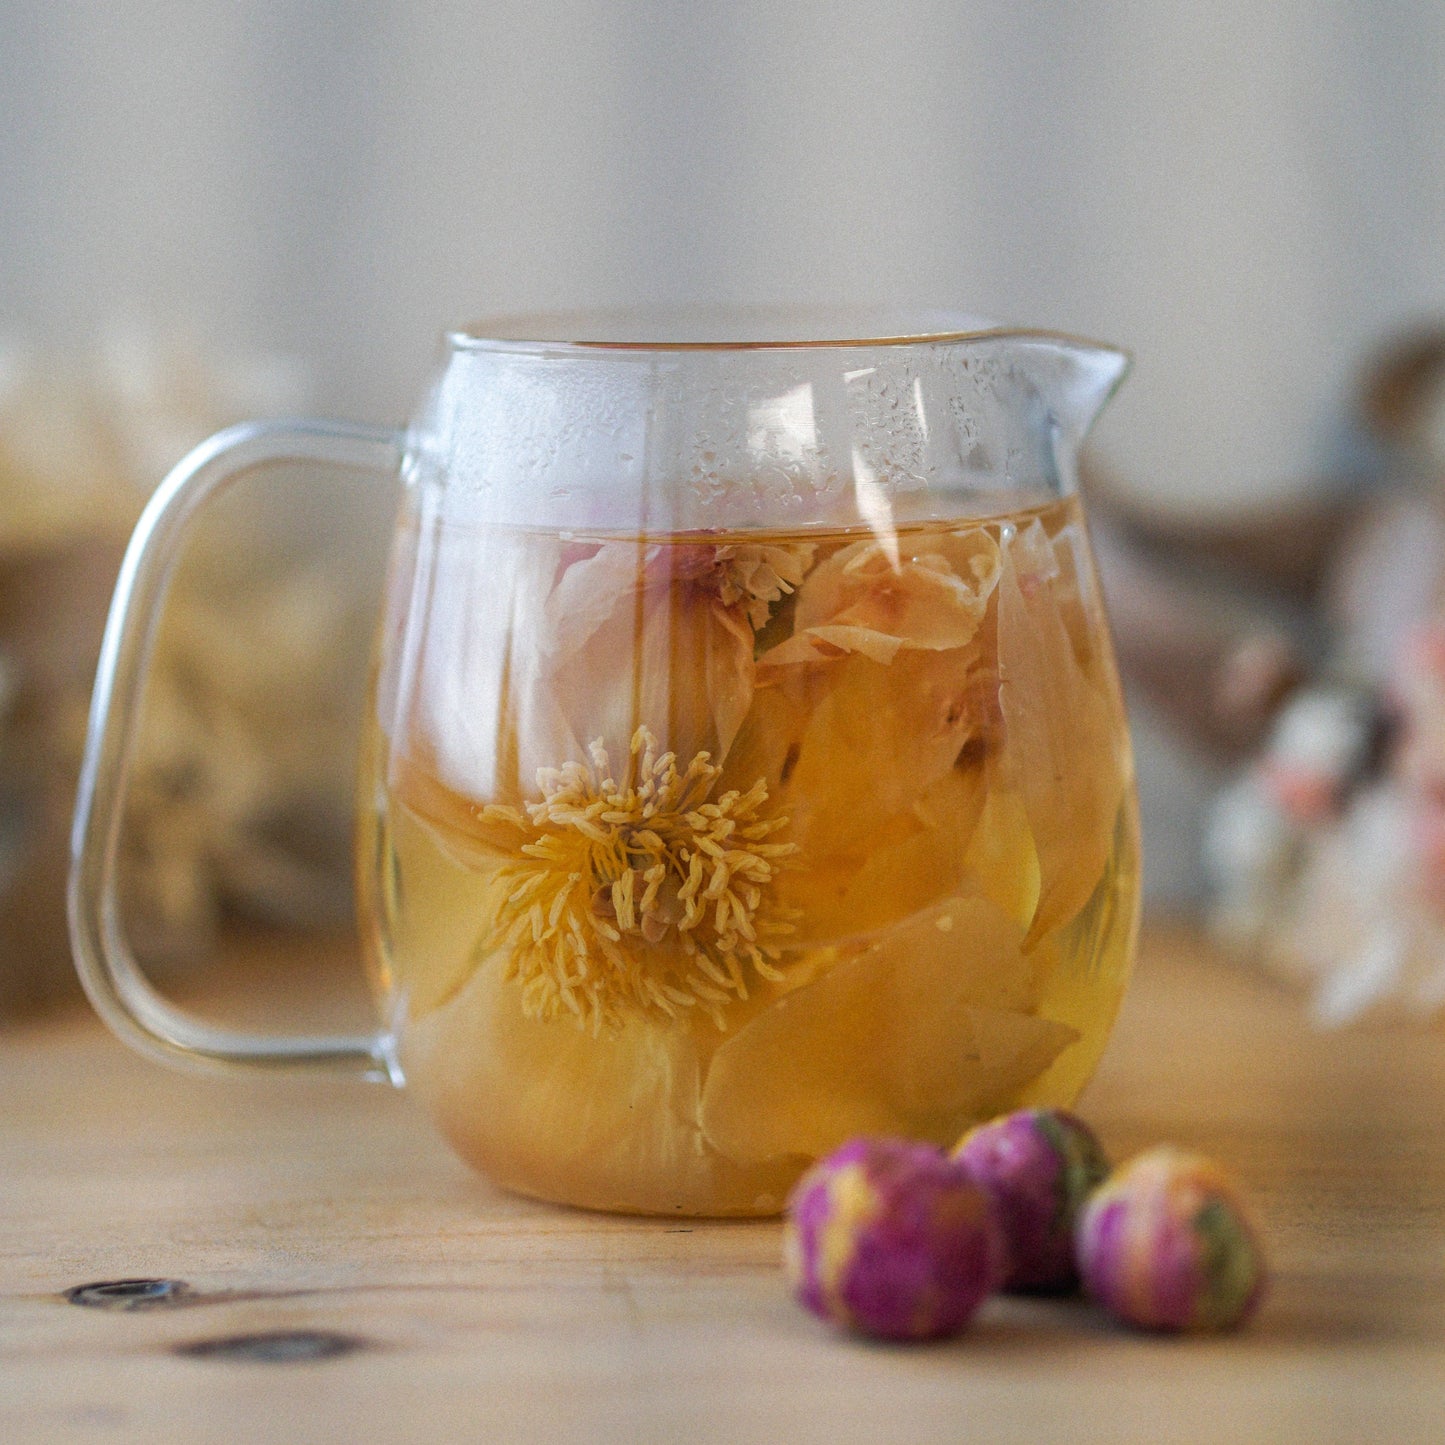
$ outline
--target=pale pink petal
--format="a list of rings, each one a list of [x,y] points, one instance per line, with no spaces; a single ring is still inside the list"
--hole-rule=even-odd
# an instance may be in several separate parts
[[[402,1060],[408,1078],[460,1155],[501,1186],[596,1208],[709,1214],[757,1212],[760,1195],[782,1200],[798,1171],[791,1160],[768,1168],[740,1169],[706,1146],[698,1123],[701,1049],[714,1043],[718,1033],[706,1019],[700,1029],[630,1017],[618,1030],[597,1037],[566,1022],[545,1023],[525,1016],[518,984],[505,980],[504,960],[492,956],[475,968],[465,986],[438,1008],[412,1022],[403,1035]]]
[[[545,656],[552,693],[574,736],[623,752],[638,726],[647,726],[666,748],[688,759],[702,751],[720,759],[729,749],[751,701],[754,675],[753,632],[739,609],[727,609],[718,598],[718,548],[711,546],[668,547],[639,542],[605,542],[594,554],[569,565],[546,603]]]
[[[747,788],[762,778],[779,812],[791,820],[787,837],[800,846],[799,861],[779,878],[780,897],[800,912],[799,939],[819,941],[855,933],[893,915],[894,904],[917,905],[957,880],[972,819],[977,815],[977,770],[956,767],[966,742],[984,725],[986,707],[970,649],[947,652],[900,652],[888,666],[855,653],[828,667],[778,668],[769,684],[760,686],[726,765],[720,786]]]
[[[884,665],[891,663],[903,644],[901,638],[864,627],[839,624],[817,626],[796,634],[766,653],[759,663],[764,668],[832,661],[853,653],[858,653]]]
[[[666,586],[667,577],[658,573],[658,547],[637,541],[602,543],[592,555],[569,563],[544,603],[545,630],[537,641],[550,655],[571,655],[582,649],[613,616],[621,603],[629,603],[651,587]]]
[[[858,862],[836,859],[818,866],[805,856],[798,867],[783,874],[779,881],[781,901],[802,910],[795,942],[800,947],[837,941],[881,929],[960,891],[968,881],[967,856],[985,804],[986,771],[980,767],[951,769],[916,802],[878,830],[872,849]]]
[[[1019,926],[983,899],[960,897],[930,908],[846,951],[814,981],[778,999],[718,1049],[708,1070],[701,1100],[702,1129],[711,1144],[741,1164],[790,1155],[815,1157],[858,1133],[882,1132],[952,1144],[967,1125],[1004,1109],[1078,1036],[1074,1029],[1035,1014],[1040,984],[1036,963],[1024,954]]]
[[[403,753],[422,752],[446,785],[475,800],[511,800],[533,791],[537,768],[582,756],[582,745],[555,704],[549,667],[539,642],[545,631],[543,608],[559,568],[559,549],[553,540],[495,532],[480,538],[464,531],[442,528],[428,535],[419,551],[411,616],[397,669],[400,718],[389,728]]]
[[[1041,525],[1035,521],[1007,545],[998,593],[1000,702],[1006,737],[1003,765],[1013,785],[1020,790],[1032,829],[1040,870],[1040,896],[1030,931],[1031,941],[1072,918],[1083,907],[1102,875],[1113,844],[1115,828],[1126,785],[1127,755],[1121,704],[1112,690],[1105,691],[1108,675],[1100,665],[1096,682],[1085,671],[1064,616],[1067,606],[1056,553]]]

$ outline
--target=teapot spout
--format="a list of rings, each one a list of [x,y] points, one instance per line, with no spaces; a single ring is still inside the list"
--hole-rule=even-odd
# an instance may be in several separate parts
[[[1074,415],[1074,433],[1077,442],[1084,439],[1131,369],[1132,357],[1128,352],[1113,346],[1089,342],[1075,343],[1076,378],[1073,383],[1069,406]]]
[[[1019,362],[1034,378],[1041,402],[1047,407],[1051,425],[1056,428],[1060,441],[1075,449],[1081,444],[1133,365],[1130,353],[1111,345],[1059,335],[1039,334],[1019,337]]]
[[[998,332],[993,339],[1004,373],[1012,377],[1018,420],[1042,452],[1041,463],[1053,472],[1056,485],[1066,493],[1077,485],[1077,463],[1079,448],[1132,365],[1131,355],[1117,347],[1049,332]]]

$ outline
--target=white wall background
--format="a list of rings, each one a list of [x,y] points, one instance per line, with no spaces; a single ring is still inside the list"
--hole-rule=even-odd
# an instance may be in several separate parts
[[[874,300],[948,305],[1100,335],[1136,349],[1138,369],[1100,439],[1131,485],[1196,505],[1295,485],[1316,472],[1359,351],[1399,322],[1445,311],[1445,7],[1436,0],[1046,3],[1042,0],[463,0],[430,4],[396,0],[0,0],[0,329],[78,342],[113,317],[158,316],[230,346],[280,350],[313,364],[328,408],[386,419],[403,415],[423,381],[442,327],[492,310],[684,299]]]

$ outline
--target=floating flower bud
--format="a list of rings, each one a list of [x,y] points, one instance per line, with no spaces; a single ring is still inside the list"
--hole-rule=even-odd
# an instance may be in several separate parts
[[[1076,1238],[1079,1271],[1087,1292],[1118,1317],[1139,1327],[1163,1330],[1226,1329],[1242,1323],[1257,1307],[1265,1286],[1265,1266],[1257,1235],[1233,1180],[1213,1161],[1166,1146],[1147,1151],[1119,1170],[1090,1197],[1080,1218]]]
[[[998,542],[982,527],[930,539],[931,552],[899,557],[896,544],[870,540],[843,548],[817,567],[798,596],[794,635],[761,658],[764,670],[806,663],[826,663],[855,653],[887,666],[902,651],[949,651],[968,645],[978,632],[1001,572]]]
[[[969,1131],[953,1153],[991,1198],[1008,1247],[1009,1262],[1004,1287],[1015,1291],[1064,1292],[1076,1287],[1078,1279],[1074,1253],[1074,1228],[1085,1199],[1108,1175],[1108,1161],[1094,1133],[1081,1119],[1060,1109],[1024,1108]]]
[[[799,1302],[819,1317],[872,1336],[900,1340],[937,1338],[961,1331],[1002,1277],[1005,1248],[987,1198],[960,1164],[932,1147],[895,1139],[868,1138],[851,1141],[818,1163],[799,1183],[791,1196],[785,1239],[785,1267]]]

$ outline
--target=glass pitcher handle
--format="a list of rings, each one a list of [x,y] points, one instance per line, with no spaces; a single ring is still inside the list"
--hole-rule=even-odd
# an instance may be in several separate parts
[[[116,872],[123,808],[142,698],[160,612],[186,527],[202,506],[247,471],[268,463],[306,462],[397,473],[403,454],[403,435],[390,430],[307,420],[242,424],[218,434],[196,448],[171,471],[145,507],[126,552],[105,629],[92,701],[72,832],[68,906],[72,946],[79,975],[93,1006],[114,1032],[138,1051],[162,1061],[212,1072],[252,1067],[349,1073],[380,1080],[389,1078],[386,1036],[265,1036],[220,1030],[188,1015],[155,992],[131,953],[120,924]]]

